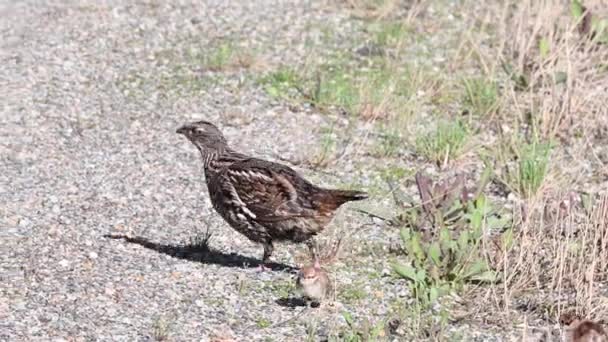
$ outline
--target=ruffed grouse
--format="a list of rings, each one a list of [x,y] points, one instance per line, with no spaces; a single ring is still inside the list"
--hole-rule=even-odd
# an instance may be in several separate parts
[[[305,242],[314,254],[313,237],[322,230],[333,218],[338,207],[346,202],[365,199],[368,194],[360,191],[326,189],[313,185],[288,166],[247,156],[231,149],[223,135],[217,127],[205,120],[184,125],[176,132],[185,135],[198,149],[202,156],[206,181],[211,201],[214,208],[230,226],[254,242],[264,244],[263,264],[267,263],[273,251],[273,241],[291,241],[297,243]]]

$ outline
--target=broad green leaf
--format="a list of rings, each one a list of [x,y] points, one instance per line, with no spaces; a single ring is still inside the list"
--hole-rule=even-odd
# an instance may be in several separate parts
[[[411,236],[411,232],[409,228],[402,228],[400,231],[400,236],[404,245],[407,245],[409,243]]]
[[[470,265],[462,276],[462,279],[471,279],[473,276],[478,275],[488,270],[488,267],[486,262],[481,260],[477,260],[477,261]]]
[[[420,235],[415,233],[412,237],[410,241],[411,241],[411,248],[412,252],[416,258],[416,259],[420,261],[424,261],[425,257],[425,255],[421,245],[420,236]]]
[[[452,240],[450,231],[446,228],[441,228],[439,232],[439,237],[440,245],[441,243],[443,249],[446,250],[450,249],[450,243]]]
[[[396,273],[402,277],[410,280],[416,282],[418,281],[416,270],[410,265],[401,265],[403,264],[394,263],[392,266]]]
[[[431,287],[429,293],[429,300],[432,304],[433,303],[438,299],[439,295],[439,290],[435,287]]]
[[[459,246],[460,250],[465,251],[469,249],[469,245],[468,247],[469,241],[469,234],[467,230],[461,232],[459,237],[458,240],[458,248]]]
[[[419,269],[416,275],[417,279],[420,283],[424,283],[426,279],[426,271],[423,269]]]
[[[438,242],[434,242],[429,246],[428,255],[435,265],[439,266],[441,261],[441,249]]]

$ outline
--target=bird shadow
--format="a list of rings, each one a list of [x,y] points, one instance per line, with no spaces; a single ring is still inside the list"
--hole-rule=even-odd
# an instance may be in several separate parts
[[[259,259],[240,255],[235,253],[225,253],[211,248],[205,243],[195,243],[179,245],[162,244],[151,241],[143,237],[135,237],[119,234],[105,234],[104,238],[120,240],[139,245],[157,252],[169,255],[173,257],[198,262],[205,264],[213,264],[225,267],[254,268],[263,264]],[[294,267],[281,263],[272,262],[264,264],[265,267],[269,268],[273,271],[286,271],[293,272],[297,270]]]

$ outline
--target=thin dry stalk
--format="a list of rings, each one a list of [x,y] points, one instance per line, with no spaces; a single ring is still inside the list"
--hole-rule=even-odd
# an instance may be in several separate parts
[[[578,32],[577,21],[570,17],[567,6],[558,1],[540,1],[526,0],[514,6],[502,8],[504,21],[499,31],[505,35],[495,54],[503,57],[496,60],[510,73],[509,77],[517,84],[504,92],[506,102],[510,110],[505,115],[515,115],[520,123],[529,125],[544,138],[551,139],[555,137],[563,138],[571,135],[578,130],[586,131],[593,125],[589,125],[603,109],[608,97],[606,90],[608,78],[602,64],[608,55],[606,46],[593,43]]]

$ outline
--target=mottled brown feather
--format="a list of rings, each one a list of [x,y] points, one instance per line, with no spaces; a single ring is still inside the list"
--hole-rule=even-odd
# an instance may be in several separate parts
[[[253,241],[263,243],[265,248],[265,260],[272,252],[272,240],[288,240],[296,242],[303,242],[310,239],[324,228],[331,220],[335,214],[336,209],[346,202],[364,199],[368,196],[363,192],[357,191],[326,189],[313,185],[288,166],[243,155],[229,148],[221,132],[211,123],[202,121],[184,125],[177,132],[184,135],[199,149],[203,160],[208,189],[214,209],[235,229]]]

